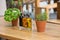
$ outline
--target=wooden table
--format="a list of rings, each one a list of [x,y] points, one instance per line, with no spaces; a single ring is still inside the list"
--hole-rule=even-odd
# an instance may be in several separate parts
[[[11,40],[60,40],[60,38],[57,38],[51,35],[49,35],[45,32],[41,32],[37,33],[39,32],[34,32],[22,31],[20,30],[16,27],[9,27],[4,24],[7,24],[7,21],[6,23],[2,17],[0,17],[0,37]]]

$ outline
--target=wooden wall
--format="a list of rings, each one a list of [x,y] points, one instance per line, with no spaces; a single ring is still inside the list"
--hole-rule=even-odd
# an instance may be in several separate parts
[[[57,19],[60,19],[60,2],[58,2],[57,5]]]

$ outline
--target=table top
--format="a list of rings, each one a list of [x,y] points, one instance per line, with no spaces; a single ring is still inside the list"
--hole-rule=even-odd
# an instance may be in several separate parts
[[[0,17],[0,37],[1,37],[13,40],[60,40],[60,38],[56,38],[47,34],[46,32],[35,32],[23,31],[20,30],[16,27],[9,27],[4,24],[8,24],[7,21],[6,23],[2,17]]]

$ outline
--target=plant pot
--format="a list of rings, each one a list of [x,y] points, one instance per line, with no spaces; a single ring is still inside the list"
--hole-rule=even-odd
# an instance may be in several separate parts
[[[12,26],[18,26],[18,19],[14,20],[12,20]]]
[[[46,21],[36,21],[37,31],[40,32],[44,32],[45,31]]]

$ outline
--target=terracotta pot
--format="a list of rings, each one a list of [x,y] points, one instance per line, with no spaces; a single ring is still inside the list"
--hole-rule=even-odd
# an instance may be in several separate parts
[[[36,21],[37,29],[38,32],[44,32],[45,31],[46,21]]]
[[[14,20],[12,20],[12,26],[18,26],[18,19]]]

